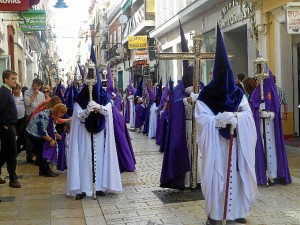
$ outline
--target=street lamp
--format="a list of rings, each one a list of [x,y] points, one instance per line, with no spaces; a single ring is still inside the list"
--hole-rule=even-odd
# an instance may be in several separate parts
[[[52,7],[57,8],[68,8],[68,7],[64,1],[65,0],[58,0],[54,6]]]

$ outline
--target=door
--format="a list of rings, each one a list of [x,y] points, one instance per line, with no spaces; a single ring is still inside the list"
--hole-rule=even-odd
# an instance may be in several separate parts
[[[120,87],[123,91],[124,90],[123,83],[123,71],[118,71],[118,83],[119,89]]]

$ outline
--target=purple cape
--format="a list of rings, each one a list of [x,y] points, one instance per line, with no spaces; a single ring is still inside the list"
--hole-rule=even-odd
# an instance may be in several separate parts
[[[43,154],[43,159],[45,159],[49,160],[54,163],[56,163],[57,159],[57,155],[56,146],[50,146],[50,142],[46,141],[44,141]],[[55,140],[54,126],[52,117],[52,113],[50,109],[49,112],[49,121],[48,125],[47,130],[48,135],[54,140]]]
[[[125,118],[125,122],[128,123],[130,122],[130,104],[128,99],[126,97],[126,103]]]
[[[145,120],[143,134],[148,134],[149,130],[150,113],[150,110],[153,103],[153,101],[150,101],[147,106],[146,109],[145,116]]]
[[[135,128],[139,128],[143,125],[145,117],[145,107],[142,106],[142,104],[136,104],[135,107],[135,113],[136,111],[135,118]]]
[[[58,150],[57,165],[57,169],[61,171],[64,171],[66,168],[67,170],[66,159],[65,144],[66,132],[64,131],[60,134],[62,138],[58,142]]]
[[[170,103],[170,110],[168,128],[165,146],[163,162],[160,180],[161,187],[172,188],[181,190],[185,188],[185,176],[188,171],[190,171],[190,165],[189,156],[186,139],[186,129],[185,112],[185,108],[182,99],[189,96],[185,92],[185,88],[183,82],[181,82],[175,87],[171,96]]]
[[[273,75],[269,75],[269,77],[264,80],[264,99],[266,107],[266,110],[272,111],[275,115],[274,119],[275,141],[276,145],[277,169],[277,177],[279,182],[283,184],[291,183],[291,179],[286,152],[286,150],[282,127],[282,123],[281,119],[280,110],[279,96],[276,87],[275,87]],[[259,105],[261,104],[260,89],[259,85],[252,93],[250,101],[250,105],[252,110],[256,126],[257,135],[256,154],[256,161],[255,165],[257,180],[258,185],[265,184],[267,181],[265,163],[265,159],[263,143],[260,130]]]
[[[132,172],[135,170],[135,166],[136,162],[131,142],[129,134],[123,117],[116,107],[112,108],[113,115],[115,140],[120,170],[120,172]]]

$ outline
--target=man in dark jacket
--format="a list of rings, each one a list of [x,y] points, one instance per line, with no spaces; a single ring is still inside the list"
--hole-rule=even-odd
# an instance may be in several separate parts
[[[16,87],[17,77],[17,72],[10,70],[6,70],[2,72],[2,77],[4,85],[1,86],[0,91],[0,137],[1,141],[0,162],[0,173],[1,169],[6,162],[7,166],[7,170],[9,174],[9,186],[12,188],[20,188],[21,186],[18,180],[18,176],[16,174],[17,155],[16,136],[16,132],[15,128],[18,118],[17,110],[14,99],[12,93],[12,88]],[[6,181],[0,178],[0,184],[6,183]]]

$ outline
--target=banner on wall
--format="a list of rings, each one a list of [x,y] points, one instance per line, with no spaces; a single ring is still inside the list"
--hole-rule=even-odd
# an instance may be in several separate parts
[[[287,32],[290,34],[300,34],[300,3],[296,2],[292,2],[287,4],[286,14],[287,28]]]
[[[23,32],[42,31],[46,31],[46,11],[44,10],[31,10],[27,12],[23,12],[20,17],[24,20],[22,20],[19,22],[20,28],[22,31]]]
[[[25,11],[29,10],[29,0],[0,0],[0,11]]]

